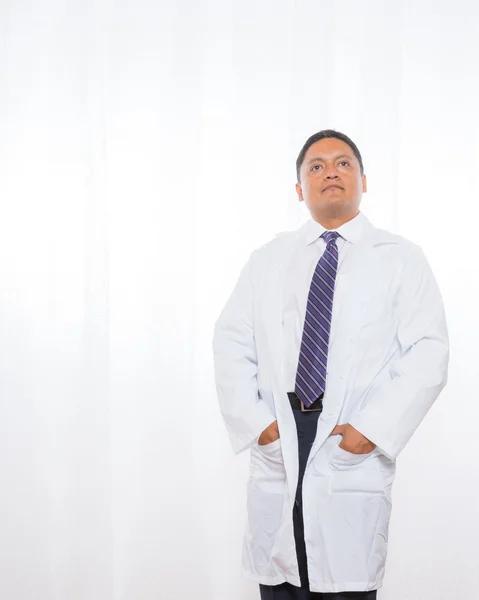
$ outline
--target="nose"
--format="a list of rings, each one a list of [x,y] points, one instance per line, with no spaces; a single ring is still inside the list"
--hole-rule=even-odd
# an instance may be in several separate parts
[[[338,177],[338,175],[335,167],[333,166],[328,166],[326,170],[326,179],[337,179]]]

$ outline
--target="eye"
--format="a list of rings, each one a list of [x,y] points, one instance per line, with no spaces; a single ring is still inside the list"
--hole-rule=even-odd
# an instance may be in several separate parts
[[[341,167],[342,165],[346,165],[350,166],[350,163],[347,161],[341,161],[340,163]]]
[[[320,170],[318,169],[322,166],[320,165],[316,164],[318,165],[312,165],[314,166],[310,169],[311,171],[316,170]]]

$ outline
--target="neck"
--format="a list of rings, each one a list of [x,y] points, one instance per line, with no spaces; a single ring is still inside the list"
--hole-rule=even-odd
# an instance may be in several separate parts
[[[342,225],[350,221],[358,215],[359,211],[355,215],[344,216],[330,217],[323,215],[315,215],[311,213],[311,217],[316,221],[322,225],[325,229],[329,230],[333,230],[338,228]]]

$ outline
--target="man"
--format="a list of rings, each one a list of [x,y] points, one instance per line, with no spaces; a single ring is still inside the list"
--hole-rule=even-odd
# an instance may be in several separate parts
[[[442,298],[424,254],[418,246],[400,236],[375,228],[359,209],[362,193],[368,190],[359,148],[345,135],[328,129],[308,138],[297,159],[297,195],[308,207],[312,219],[295,232],[282,233],[252,254],[216,324],[213,343],[216,381],[220,405],[234,453],[250,450],[250,474],[248,484],[248,518],[243,547],[243,576],[259,583],[262,600],[362,599],[374,600],[384,576],[395,461],[445,385],[448,365],[448,337]]]

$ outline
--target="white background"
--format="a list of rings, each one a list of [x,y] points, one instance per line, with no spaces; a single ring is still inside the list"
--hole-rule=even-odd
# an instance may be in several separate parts
[[[307,136],[325,127],[348,133],[361,149],[370,186],[361,208],[374,224],[404,235],[423,246],[444,294],[451,339],[450,383],[398,461],[386,581],[379,600],[476,600],[479,594],[478,341],[479,278],[477,237],[479,137],[479,9],[476,1],[241,0],[116,1],[110,0],[3,0],[0,8],[0,599],[19,600],[252,600],[259,597],[256,585],[240,577],[240,552],[245,513],[246,453],[235,458],[229,446],[215,398],[211,346],[212,327],[249,253],[277,232],[298,227],[308,216],[296,199],[294,161]]]

